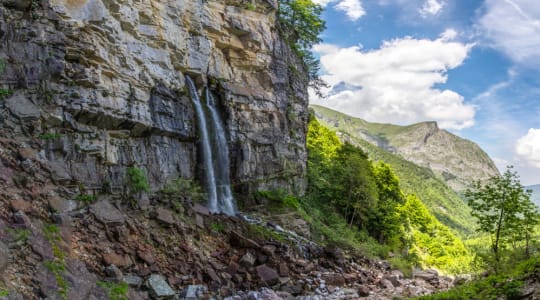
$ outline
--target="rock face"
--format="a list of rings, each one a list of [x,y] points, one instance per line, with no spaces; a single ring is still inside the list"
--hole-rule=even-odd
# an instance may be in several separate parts
[[[429,168],[441,179],[445,181],[451,188],[458,192],[462,191],[474,180],[483,180],[499,174],[498,170],[489,156],[476,144],[452,134],[448,131],[439,129],[436,122],[424,122],[407,126],[372,123],[356,118],[319,106],[312,106],[315,111],[317,118],[330,126],[362,139],[385,150],[398,155],[420,166]]]
[[[307,83],[302,71],[292,73],[290,66],[299,64],[292,52],[280,38],[276,26],[276,2],[255,0],[248,8],[240,1],[165,1],[161,0],[133,1],[92,0],[86,1],[49,0],[30,5],[8,5],[11,1],[0,1],[0,87],[11,92],[0,104],[2,127],[12,135],[28,139],[40,137],[42,147],[37,157],[51,172],[57,182],[84,184],[86,190],[108,190],[113,193],[125,193],[126,169],[131,166],[143,169],[154,192],[173,179],[180,177],[191,179],[198,177],[198,138],[193,107],[187,93],[184,76],[188,74],[195,80],[200,90],[208,84],[217,96],[224,117],[230,151],[232,180],[237,191],[250,192],[259,189],[283,188],[303,192],[306,156],[305,141],[307,114]]]

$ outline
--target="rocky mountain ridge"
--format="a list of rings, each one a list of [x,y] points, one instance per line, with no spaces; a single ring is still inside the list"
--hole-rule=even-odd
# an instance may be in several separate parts
[[[321,106],[311,105],[317,117],[331,128],[344,132],[352,136],[360,138],[389,152],[400,156],[420,166],[429,168],[442,180],[457,192],[462,192],[474,180],[483,180],[499,174],[498,170],[493,162],[485,152],[473,142],[463,139],[445,130],[440,130],[435,122],[426,122],[405,126],[387,124],[371,123]]]

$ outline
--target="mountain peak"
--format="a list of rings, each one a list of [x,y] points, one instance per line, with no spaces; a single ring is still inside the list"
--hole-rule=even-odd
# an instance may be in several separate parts
[[[406,126],[402,126],[390,124],[372,123],[358,118],[354,118],[339,112],[319,106],[312,106],[316,115],[322,122],[335,129],[364,140],[385,150],[398,155],[420,166],[429,168],[441,179],[456,191],[461,192],[474,180],[483,180],[499,174],[497,168],[489,156],[475,143],[457,136],[445,130],[439,128],[437,122],[433,121],[422,122]]]

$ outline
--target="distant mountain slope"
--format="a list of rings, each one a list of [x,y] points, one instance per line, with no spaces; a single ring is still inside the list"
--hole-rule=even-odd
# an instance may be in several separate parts
[[[407,126],[373,123],[357,118],[320,106],[312,105],[317,118],[329,127],[346,133],[354,137],[362,139],[391,153],[396,154],[420,166],[429,168],[440,179],[444,181],[457,192],[462,192],[472,180],[485,179],[499,174],[494,163],[489,157],[479,146],[472,142],[461,138],[444,130],[439,129],[436,122],[423,122]]]
[[[540,184],[537,185],[527,186],[526,189],[529,189],[533,191],[531,198],[532,201],[539,207],[540,207]]]
[[[346,133],[337,131],[340,138],[362,148],[369,156],[372,160],[376,161],[380,160],[390,165],[400,179],[400,185],[403,191],[408,194],[416,194],[439,221],[463,235],[465,235],[474,231],[474,221],[471,216],[469,207],[463,201],[454,190],[450,188],[429,169],[417,165],[361,139],[351,136]]]

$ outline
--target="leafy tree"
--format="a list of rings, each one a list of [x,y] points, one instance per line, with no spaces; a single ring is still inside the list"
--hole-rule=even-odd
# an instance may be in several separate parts
[[[404,205],[405,199],[399,185],[399,180],[389,165],[383,162],[379,162],[374,166],[373,171],[378,191],[379,199],[377,206],[377,210],[371,214],[370,223],[370,231],[374,237],[378,239],[380,243],[388,243],[395,246],[399,245],[399,237],[402,233],[401,228],[402,221],[396,209],[400,205]]]
[[[318,73],[320,66],[319,61],[310,51],[311,47],[321,41],[319,34],[326,28],[325,21],[320,17],[323,10],[322,6],[315,3],[311,0],[280,0],[278,13],[280,24],[281,34],[305,65],[311,85],[316,89],[324,85],[324,82],[319,78]]]
[[[477,219],[479,227],[477,231],[489,234],[491,238],[491,248],[496,262],[500,262],[500,251],[510,244],[515,245],[521,239],[529,239],[532,233],[533,227],[527,224],[538,220],[538,213],[535,207],[530,204],[530,191],[525,191],[519,180],[517,173],[512,171],[513,166],[509,166],[502,176],[495,176],[484,182],[474,182],[472,188],[466,190],[465,195],[472,210],[472,215]]]
[[[336,205],[341,208],[342,212],[349,222],[349,227],[356,223],[362,228],[368,228],[368,217],[376,208],[378,196],[377,186],[373,174],[371,163],[368,159],[366,154],[360,149],[348,143],[346,143],[338,150],[335,169],[335,178],[342,190],[338,192],[341,196],[337,198]]]

